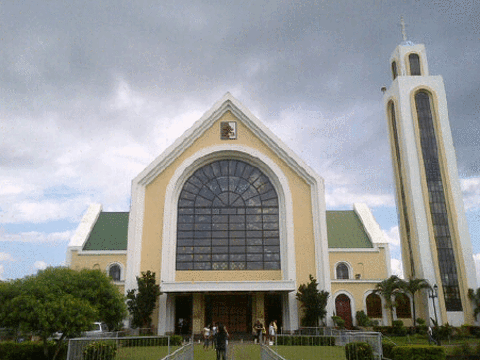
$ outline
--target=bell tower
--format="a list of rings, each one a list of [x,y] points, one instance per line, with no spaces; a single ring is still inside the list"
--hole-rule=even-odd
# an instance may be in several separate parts
[[[414,44],[406,40],[404,24],[402,19],[404,41],[396,47],[390,58],[390,68],[393,82],[384,94],[384,101],[388,124],[396,191],[396,200],[399,219],[402,254],[405,278],[424,278],[432,285],[438,285],[438,296],[433,298],[425,291],[418,295],[418,315],[426,319],[438,319],[439,324],[459,325],[474,322],[472,307],[468,295],[468,288],[476,289],[476,276],[472,253],[472,248],[465,215],[457,168],[455,151],[451,134],[445,90],[442,76],[430,76],[425,47],[423,44]]]

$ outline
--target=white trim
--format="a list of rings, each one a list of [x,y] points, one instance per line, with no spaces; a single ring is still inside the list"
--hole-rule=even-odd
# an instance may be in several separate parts
[[[188,281],[182,282],[170,281],[172,282],[164,281],[160,282],[160,288],[162,293],[183,292],[223,292],[227,291],[232,292],[239,292],[243,291],[254,292],[279,291],[289,292],[296,291],[296,285],[294,280],[284,280],[282,281],[204,281],[192,282]]]
[[[356,310],[355,300],[354,296],[349,292],[345,290],[339,290],[333,294],[333,307],[335,311],[335,314],[338,316],[336,313],[336,298],[340,295],[346,295],[350,300],[350,306],[352,321],[352,325],[356,327],[356,319],[354,313],[355,308]]]
[[[362,203],[354,203],[353,206],[355,212],[360,219],[367,234],[370,240],[374,246],[378,243],[382,243],[383,244],[387,243],[384,234],[375,218],[374,217],[370,209],[366,204]]]
[[[127,254],[127,250],[81,250],[80,248],[80,250],[78,253],[79,256],[83,256],[102,255],[125,255]]]
[[[177,205],[179,196],[184,184],[194,171],[211,161],[223,159],[234,159],[243,160],[259,168],[269,179],[277,192],[279,203],[280,242],[281,256],[281,266],[283,279],[290,280],[296,279],[295,247],[293,221],[293,206],[292,197],[289,187],[288,180],[279,167],[264,154],[255,149],[239,145],[219,145],[202,149],[184,161],[175,171],[166,189],[164,213],[164,228],[163,228],[161,281],[169,282],[175,280],[176,240],[177,214]]]
[[[354,279],[353,274],[353,268],[351,264],[348,261],[342,260],[338,261],[334,264],[334,279],[337,280],[341,280],[345,281],[346,280],[350,280]],[[340,264],[344,264],[347,266],[348,272],[348,279],[338,279],[337,276],[337,268]]]
[[[360,280],[352,279],[332,279],[331,282],[333,284],[364,284],[368,283],[375,284],[382,282],[384,279],[373,280],[369,279],[370,280],[366,280],[358,279]]]
[[[354,252],[372,252],[377,253],[381,251],[377,248],[375,247],[373,248],[330,248],[329,247],[328,252],[349,252],[347,253]]]
[[[124,282],[125,278],[125,268],[123,264],[117,261],[112,261],[114,262],[110,262],[106,267],[106,273],[108,277],[110,274],[110,268],[115,265],[118,265],[120,268],[120,280],[116,281],[113,282],[116,283]]]
[[[388,326],[388,311],[385,306],[386,306],[384,297],[379,294],[375,294],[380,297],[381,303],[382,320],[382,324],[380,325],[387,326]],[[365,314],[368,316],[366,301],[366,299],[370,294],[374,294],[376,290],[368,290],[364,292],[363,301],[363,306]],[[373,318],[376,319],[378,318]]]
[[[74,235],[71,239],[69,244],[67,248],[66,261],[67,266],[71,266],[72,256],[72,252],[76,251],[81,254],[82,249],[90,234],[99,216],[102,211],[102,204],[92,203],[89,207],[83,217]]]

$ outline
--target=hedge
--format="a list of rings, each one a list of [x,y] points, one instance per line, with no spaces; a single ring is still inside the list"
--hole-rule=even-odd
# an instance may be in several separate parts
[[[409,346],[397,346],[392,349],[393,360],[406,360],[404,359],[413,360],[446,360],[446,355],[444,347],[437,346],[415,345]]]
[[[383,358],[384,357],[389,359],[393,359],[393,354],[392,352],[394,347],[396,347],[396,345],[391,342],[388,342],[382,341]]]
[[[329,336],[277,336],[277,345],[282,345],[303,346],[335,346],[335,337]]]
[[[84,360],[114,360],[116,355],[117,349],[116,345],[111,342],[101,341],[97,341],[89,344],[83,349]]]
[[[51,360],[44,356],[43,343],[39,342],[26,342],[18,343],[11,341],[6,341],[4,342],[0,342],[0,359],[5,360]],[[67,347],[65,343],[63,347],[57,356],[57,359],[60,360],[65,359],[67,354]],[[49,354],[53,354],[55,350],[56,345],[53,341],[48,343]]]
[[[143,338],[139,338],[133,338],[131,339],[127,338],[121,339],[121,343],[123,347],[137,347],[158,346],[168,346],[168,337],[156,337],[152,338],[148,337]],[[170,337],[170,346],[180,346],[183,340],[180,335],[174,335]]]
[[[373,350],[372,346],[368,343],[364,342],[353,342],[349,343],[345,346],[346,358],[348,360],[373,360]]]

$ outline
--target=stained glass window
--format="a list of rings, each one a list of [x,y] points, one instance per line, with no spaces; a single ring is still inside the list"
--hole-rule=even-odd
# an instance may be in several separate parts
[[[240,160],[220,160],[211,163],[197,170],[185,183],[180,194],[178,206],[176,270],[280,270],[279,212],[278,199],[276,191],[269,179],[261,170]]]

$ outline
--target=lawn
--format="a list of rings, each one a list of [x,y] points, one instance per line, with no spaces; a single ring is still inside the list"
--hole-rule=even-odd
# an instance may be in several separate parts
[[[228,359],[243,360],[260,360],[260,346],[258,345],[248,344],[234,343],[228,345],[228,351],[227,355]],[[202,345],[194,345],[194,360],[212,360],[216,359],[216,352],[212,349],[204,350]]]
[[[321,358],[323,360],[342,360],[346,359],[345,354],[345,348],[342,346],[272,346],[271,348],[279,354],[289,360],[304,360],[317,359]]]
[[[115,358],[117,360],[129,360],[133,359],[140,360],[158,360],[163,358],[168,355],[168,346],[146,346],[144,347],[120,347]],[[180,347],[177,346],[170,346],[170,353],[174,352],[174,351]]]

